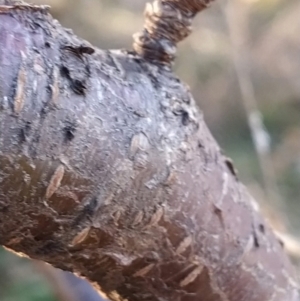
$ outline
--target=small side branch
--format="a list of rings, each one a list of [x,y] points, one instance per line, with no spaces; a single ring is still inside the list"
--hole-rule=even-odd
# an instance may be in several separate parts
[[[134,35],[134,40],[133,47],[137,54],[150,61],[167,65],[172,65],[176,55],[177,43],[181,41],[189,35],[192,31],[191,24],[193,19],[197,13],[208,7],[213,0],[156,0],[152,3],[147,3],[145,11],[145,22],[143,31],[140,32]]]

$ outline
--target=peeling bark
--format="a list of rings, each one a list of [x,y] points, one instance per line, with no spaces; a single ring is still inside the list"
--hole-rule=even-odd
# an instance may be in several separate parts
[[[123,51],[103,51],[74,36],[71,31],[63,28],[47,13],[46,8],[19,5],[15,6],[0,6],[0,244],[14,251],[51,264],[61,269],[75,272],[95,283],[111,300],[234,301],[294,301],[299,300],[294,271],[280,243],[259,213],[252,198],[237,178],[232,163],[223,155],[208,129],[187,87],[176,78],[169,68],[151,63],[135,53]]]

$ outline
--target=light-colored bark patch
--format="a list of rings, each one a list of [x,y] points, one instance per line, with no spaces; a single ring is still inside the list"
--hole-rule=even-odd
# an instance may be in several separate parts
[[[65,169],[63,165],[59,165],[57,169],[55,171],[53,175],[50,180],[50,182],[47,188],[45,197],[48,199],[55,193],[60,186],[64,175]]]

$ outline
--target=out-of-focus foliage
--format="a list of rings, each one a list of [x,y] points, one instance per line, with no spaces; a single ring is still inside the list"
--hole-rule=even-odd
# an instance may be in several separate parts
[[[300,0],[216,0],[212,7],[198,16],[194,23],[194,34],[179,45],[178,58],[175,68],[178,75],[189,84],[197,102],[203,111],[207,123],[226,154],[233,159],[239,172],[239,176],[263,207],[275,226],[297,236],[300,228],[300,64],[300,17]],[[132,34],[141,29],[143,22],[143,8],[147,0],[30,0],[34,3],[51,5],[54,16],[65,26],[73,29],[76,34],[83,37],[102,49],[119,48],[131,48]],[[248,55],[246,68],[254,87],[255,97],[264,119],[265,125],[271,137],[271,160],[281,208],[272,205],[272,200],[266,200],[263,188],[261,171],[248,126],[240,89],[233,61],[233,48],[226,16],[227,3],[236,7],[235,30],[248,54],[239,53],[240,56]],[[28,261],[0,252],[0,301],[19,301],[56,300],[50,288]]]
[[[0,248],[0,301],[42,301],[56,301],[50,287],[44,278],[35,270],[34,266],[23,259],[16,256],[7,252]]]

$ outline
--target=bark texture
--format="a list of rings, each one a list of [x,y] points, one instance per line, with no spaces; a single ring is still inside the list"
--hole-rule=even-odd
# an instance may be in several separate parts
[[[222,153],[206,126],[187,87],[178,80],[168,68],[153,64],[133,53],[118,51],[101,51],[74,36],[71,31],[63,28],[47,13],[46,8],[19,5],[15,6],[0,6],[0,244],[10,249],[36,259],[45,261],[61,269],[75,272],[95,283],[111,300],[154,301],[295,301],[299,299],[294,271],[280,243],[259,213],[252,198],[237,178],[233,165]]]

